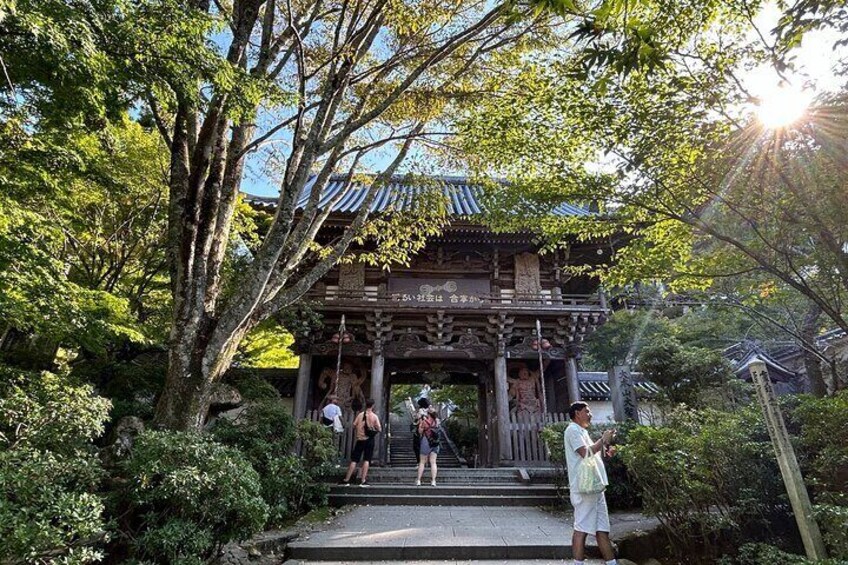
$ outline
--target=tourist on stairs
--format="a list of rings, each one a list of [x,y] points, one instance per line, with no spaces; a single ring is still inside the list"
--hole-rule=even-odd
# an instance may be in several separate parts
[[[355,432],[356,442],[352,451],[351,458],[346,476],[342,482],[343,485],[349,485],[354,473],[358,462],[363,458],[360,486],[364,487],[368,486],[367,477],[375,445],[375,437],[382,430],[379,418],[373,411],[374,399],[367,399],[366,404],[366,410],[356,415],[353,424]]]
[[[440,448],[441,435],[440,422],[435,408],[431,406],[428,410],[427,415],[420,419],[418,427],[419,434],[421,438],[420,443],[420,452],[417,476],[416,485],[420,486],[426,462],[429,461],[431,474],[431,485],[436,487],[437,469],[436,461]]]

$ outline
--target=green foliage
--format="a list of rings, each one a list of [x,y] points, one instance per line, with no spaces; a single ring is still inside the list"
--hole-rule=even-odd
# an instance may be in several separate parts
[[[760,412],[756,406],[729,413],[707,410],[695,411],[684,407],[671,414],[664,426],[656,428],[642,426],[634,428],[629,434],[627,445],[621,447],[621,455],[642,496],[644,511],[661,519],[674,550],[679,555],[703,552],[716,556],[721,549],[714,541],[724,531],[739,538],[743,535],[767,535],[774,525],[790,523],[785,511],[784,490]]]
[[[706,389],[717,388],[736,378],[729,363],[719,352],[684,345],[675,339],[668,337],[658,337],[641,351],[639,358],[639,367],[646,378],[662,387],[664,393],[671,402],[695,405],[703,404],[703,394]]]
[[[323,480],[323,472],[319,469],[326,469],[325,465],[321,465],[318,470],[308,467],[304,460],[293,454],[269,460],[263,466],[262,483],[263,497],[270,507],[268,526],[281,526],[287,521],[300,516],[313,509],[326,505],[329,488]]]
[[[260,471],[266,461],[281,457],[288,453],[295,438],[295,429],[294,422],[286,407],[278,401],[268,400],[249,404],[234,420],[219,418],[215,423],[212,433],[220,443],[239,448]]]
[[[228,382],[236,388],[244,400],[251,402],[255,402],[279,400],[281,397],[279,391],[273,387],[270,383],[253,372],[240,370],[232,377],[228,377]]]
[[[416,187],[417,191],[416,197],[408,208],[401,213],[389,213],[371,218],[356,237],[355,242],[359,245],[359,249],[353,249],[347,260],[355,260],[374,266],[379,266],[387,270],[394,264],[409,266],[412,257],[424,248],[428,239],[438,236],[448,221],[448,199],[441,190],[432,186],[437,181],[424,177],[407,175],[404,181]]]
[[[806,565],[812,562],[799,555],[787,553],[771,545],[760,543],[746,543],[739,548],[739,554],[735,559],[729,558],[724,558],[719,561],[722,565],[769,565],[778,563],[788,565]]]
[[[832,557],[848,560],[848,391],[843,390],[832,397],[819,399],[805,396],[792,414],[792,420],[800,429],[800,441],[807,455],[804,461],[805,477],[814,487],[814,498],[816,515],[822,528],[825,541]]]
[[[75,384],[64,377],[49,373],[30,373],[0,366],[0,560],[35,562],[49,557],[73,563],[94,562],[103,556],[93,548],[105,539],[103,517],[103,502],[97,491],[103,473],[91,441],[101,434],[109,409],[108,401],[95,395],[91,387]]]
[[[668,335],[672,331],[668,320],[656,312],[637,310],[619,310],[611,315],[608,321],[587,337],[585,344],[588,359],[584,359],[584,363],[591,363],[594,370],[607,370],[617,365],[630,364],[634,363],[643,347],[657,335]]]
[[[299,360],[290,347],[294,344],[294,336],[287,331],[275,320],[271,319],[263,323],[246,335],[239,346],[239,351],[235,361],[242,367],[265,368],[296,368]]]
[[[212,431],[217,440],[240,449],[259,473],[262,496],[269,508],[268,526],[279,526],[289,520],[326,503],[328,489],[323,480],[330,464],[336,460],[338,454],[330,431],[315,422],[300,421],[296,427],[285,406],[277,400],[265,400],[249,405],[236,420],[218,419]],[[303,444],[303,457],[290,455],[291,448],[296,438]]]
[[[314,473],[313,477],[320,477],[330,463],[334,462],[338,457],[338,452],[335,446],[332,432],[326,427],[316,422],[301,420],[297,422],[296,431],[297,438],[302,444],[302,458],[307,469]]]
[[[268,518],[268,507],[261,497],[260,477],[237,449],[224,446],[198,434],[171,432],[146,431],[137,438],[131,455],[122,465],[126,481],[117,494],[118,511],[121,518],[120,528],[127,534],[131,551],[135,557],[160,563],[198,563],[211,557],[221,545],[230,541],[246,539],[261,530]]]

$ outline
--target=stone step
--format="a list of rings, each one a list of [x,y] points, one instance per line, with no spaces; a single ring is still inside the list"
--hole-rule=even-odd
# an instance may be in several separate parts
[[[523,470],[526,476],[522,478],[522,470],[507,467],[497,468],[457,468],[443,467],[440,463],[438,476],[440,483],[456,485],[467,484],[471,485],[502,484],[521,484],[525,482],[524,478],[529,478],[530,484],[555,484],[557,475],[555,469],[533,469]],[[407,485],[414,482],[417,470],[416,464],[406,467],[371,467],[369,474],[369,482],[384,484],[398,484]],[[342,476],[336,476],[334,482],[339,480]],[[429,468],[424,474],[429,477]]]
[[[498,562],[521,560],[561,560],[571,557],[571,517],[565,514],[547,512],[537,507],[521,506],[499,507],[448,506],[437,509],[425,508],[417,509],[399,506],[357,506],[339,514],[333,522],[289,544],[289,555],[292,560],[320,561],[367,562],[391,561],[408,563],[412,562],[492,560]],[[587,539],[587,557],[599,557],[594,535]],[[622,527],[616,519],[616,527]]]
[[[368,488],[352,486],[349,491],[343,494],[333,494],[328,497],[329,504],[334,507],[349,505],[392,506],[458,506],[477,507],[481,506],[492,507],[527,506],[555,506],[562,503],[558,496],[531,495],[507,497],[503,496],[475,495],[443,495],[433,492],[436,488],[426,485],[418,488],[422,490],[422,494],[416,495],[403,494],[395,495],[372,494],[367,492]],[[432,489],[426,495],[426,489]]]
[[[401,485],[376,484],[368,487],[368,494],[375,495],[409,495],[413,496],[424,495],[428,496],[437,495],[463,496],[476,495],[483,495],[497,497],[544,496],[557,496],[557,489],[552,485],[499,485],[489,486],[465,485],[448,485],[440,484],[436,487],[430,486],[426,473],[422,482],[423,486],[417,486],[413,484]],[[341,485],[335,485],[330,488],[330,495],[350,494],[352,489],[361,488],[356,485],[345,486]]]
[[[562,559],[487,559],[483,560],[477,559],[463,561],[461,565],[499,565],[502,563],[511,563],[511,565],[563,565]],[[435,564],[444,565],[443,561],[438,562],[417,560],[413,561],[406,559],[401,560],[399,559],[394,561],[359,561],[357,565],[389,565],[393,563],[403,563],[406,565],[437,565]],[[283,562],[283,565],[349,565],[350,561],[308,561],[291,559]],[[604,565],[605,561],[602,559],[586,559],[585,565]]]

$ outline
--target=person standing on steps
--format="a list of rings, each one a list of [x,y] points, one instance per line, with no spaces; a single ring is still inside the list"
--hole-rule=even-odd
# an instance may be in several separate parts
[[[420,455],[421,437],[419,431],[419,423],[427,414],[428,409],[430,406],[429,399],[422,397],[417,400],[418,409],[411,414],[412,423],[411,427],[412,433],[413,452],[414,452],[415,461],[418,462]],[[411,398],[408,398],[409,406],[412,406]]]
[[[436,487],[437,469],[436,459],[440,450],[441,431],[439,419],[435,408],[430,406],[425,417],[420,419],[418,427],[419,434],[421,438],[420,443],[420,451],[417,475],[416,486],[420,486],[426,462],[429,461],[431,476],[431,485]]]
[[[360,486],[365,487],[369,486],[367,478],[371,460],[373,456],[376,436],[382,431],[381,423],[378,416],[373,411],[374,399],[367,399],[365,411],[358,413],[354,420],[353,424],[356,441],[351,454],[351,458],[347,472],[342,484],[349,485],[360,459],[363,459],[361,473]]]
[[[564,442],[569,480],[570,501],[574,509],[574,520],[572,542],[574,565],[583,565],[585,554],[585,541],[588,534],[595,535],[601,553],[607,565],[618,565],[609,536],[610,530],[609,516],[604,491],[588,494],[578,492],[578,468],[585,457],[598,457],[597,466],[603,484],[607,485],[607,478],[601,454],[615,436],[615,430],[606,430],[600,439],[593,443],[586,429],[592,420],[592,413],[587,403],[577,401],[570,406],[568,413],[571,420],[564,433]],[[615,448],[611,447],[606,455],[611,456]]]

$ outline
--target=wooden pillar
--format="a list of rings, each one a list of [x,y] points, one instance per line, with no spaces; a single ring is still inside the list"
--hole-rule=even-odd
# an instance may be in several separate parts
[[[386,452],[385,445],[388,427],[388,418],[385,408],[386,404],[384,386],[384,376],[385,360],[382,347],[382,341],[379,339],[375,341],[372,351],[371,381],[370,398],[374,400],[375,404],[373,410],[378,416],[383,427],[384,432],[378,436],[378,441],[376,442],[374,458],[378,461],[382,460]]]
[[[487,467],[490,463],[490,430],[488,414],[487,397],[487,380],[483,379],[478,383],[477,414],[478,438],[478,451],[477,465],[480,467]]]
[[[555,379],[552,371],[545,372],[545,391],[546,395],[545,406],[548,413],[554,413],[558,412],[556,400],[555,387]]]
[[[812,505],[793,448],[764,362],[755,357],[748,364],[759,402],[764,413],[765,421],[776,455],[780,470],[790,501],[808,558],[816,561],[828,558],[818,525],[813,515]]]
[[[293,413],[293,417],[295,421],[304,419],[306,415],[312,365],[312,355],[308,353],[302,353],[300,356],[300,363],[299,367],[294,400]]]
[[[637,400],[629,366],[617,366],[608,371],[608,380],[610,388],[614,414],[614,418],[616,422],[622,422],[629,420],[638,422],[639,418]]]
[[[499,352],[495,359],[494,365],[496,410],[497,418],[498,443],[499,447],[501,461],[512,459],[510,436],[509,405],[508,391],[507,368],[505,355]]]
[[[581,400],[577,364],[575,356],[568,356],[565,361],[566,380],[568,389],[569,403],[572,403]]]

